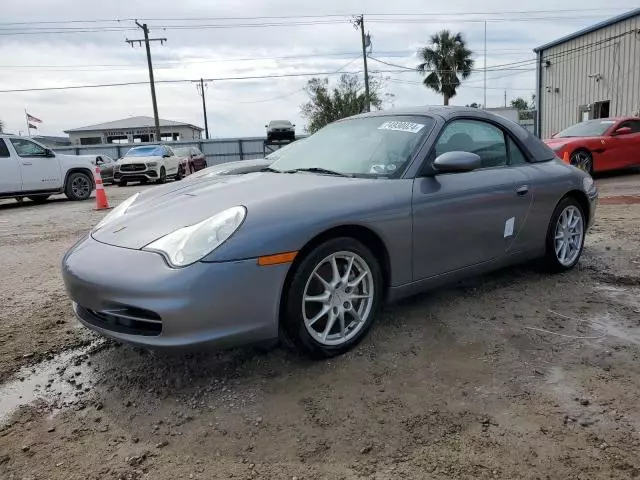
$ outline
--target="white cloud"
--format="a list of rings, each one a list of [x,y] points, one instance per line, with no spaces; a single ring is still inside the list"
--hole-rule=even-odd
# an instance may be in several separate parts
[[[162,25],[190,25],[184,18],[200,18],[199,24],[213,25],[224,23],[210,17],[237,17],[342,14],[361,13],[363,4],[354,0],[326,0],[320,4],[285,0],[217,2],[186,0],[178,3],[165,0],[115,1],[99,4],[82,0],[4,0],[0,29],[0,90],[9,89],[144,81],[148,79],[144,48],[129,48],[124,38],[141,38],[142,31],[40,35],[1,35],[11,28],[32,28],[36,25],[9,25],[5,23],[65,20],[147,18],[154,37],[168,37],[166,45],[153,44],[156,80],[165,80],[289,74],[338,70],[353,59],[346,71],[361,70],[360,37],[344,16],[341,23],[264,28],[237,28],[163,31]],[[137,115],[152,115],[149,85],[93,89],[14,93],[0,93],[0,116],[9,131],[25,130],[24,109],[43,120],[40,133],[59,135],[66,129]],[[582,9],[593,18],[488,23],[488,65],[497,65],[534,58],[531,48],[636,6],[634,0],[624,0],[606,6],[610,11],[588,11],[603,6],[595,0],[567,0],[560,5],[550,0],[520,2],[455,0],[437,8],[438,12],[469,19],[469,13],[526,10]],[[302,90],[308,77],[211,82],[207,92],[209,123],[212,135],[219,137],[261,135],[268,119],[287,118],[303,126],[298,107],[307,99]],[[425,18],[425,22],[404,24],[368,22],[373,39],[373,55],[388,62],[413,67],[417,63],[413,53],[435,32],[445,27],[463,33],[475,55],[477,68],[483,67],[483,23],[441,23]],[[157,84],[160,117],[202,125],[201,101],[192,83]],[[505,88],[508,100],[518,95],[529,96],[535,85],[534,72],[510,71],[488,72],[487,102],[489,106],[503,105]],[[421,86],[418,74],[412,73],[388,74],[387,91],[395,94],[395,106],[441,103],[441,97]],[[363,13],[429,13],[435,9],[419,0],[369,0]],[[454,105],[483,101],[482,72],[473,73],[453,100]],[[78,27],[84,24],[38,25],[36,27],[59,28]],[[371,71],[392,68],[369,61]],[[108,25],[135,28],[132,20]],[[339,53],[344,55],[308,56],[321,53]],[[249,23],[239,19],[229,23]]]

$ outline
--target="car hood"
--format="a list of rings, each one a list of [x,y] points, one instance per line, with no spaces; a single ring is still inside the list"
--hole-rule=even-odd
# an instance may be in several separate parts
[[[95,240],[112,245],[134,249],[140,249],[152,242],[180,228],[192,225],[234,206],[245,206],[247,210],[246,224],[264,222],[257,229],[272,227],[275,221],[280,221],[288,215],[310,219],[341,208],[345,211],[357,211],[359,205],[366,204],[366,208],[375,208],[384,195],[379,195],[380,182],[396,182],[391,180],[352,178],[302,173],[291,174],[263,172],[241,175],[224,175],[197,179],[187,182],[176,182],[142,192],[124,216],[91,233]],[[245,225],[239,230],[247,230]]]
[[[118,160],[117,162],[119,165],[126,164],[137,164],[151,162],[157,162],[163,159],[159,156],[145,156],[143,157],[125,157]]]

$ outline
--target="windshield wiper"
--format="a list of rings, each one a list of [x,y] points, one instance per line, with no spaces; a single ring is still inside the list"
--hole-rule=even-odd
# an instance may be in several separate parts
[[[354,175],[348,174],[343,173],[332,170],[319,167],[310,167],[306,168],[300,168],[284,171],[284,173],[288,173],[307,172],[339,176],[350,178],[354,178]]]
[[[281,173],[289,173],[284,171],[283,171],[271,168],[272,167],[265,167],[261,169],[260,172],[264,172]]]

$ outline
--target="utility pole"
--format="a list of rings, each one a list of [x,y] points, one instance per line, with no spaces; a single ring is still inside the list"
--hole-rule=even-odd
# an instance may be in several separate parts
[[[487,86],[486,82],[487,64],[487,23],[485,20],[484,25],[484,79],[484,107],[486,110],[487,106],[487,100],[486,96]]]
[[[199,94],[202,98],[203,115],[204,117],[205,133],[206,139],[209,139],[208,121],[207,116],[206,102],[205,95],[207,87],[207,84],[202,77],[199,81],[194,81],[191,83],[195,83]]]
[[[367,47],[369,47],[371,43],[370,35],[367,33],[365,36],[364,23],[364,15],[360,15],[353,20],[354,27],[357,29],[359,28],[361,33],[361,37],[362,45],[364,68],[365,90],[365,107],[367,112],[370,112],[370,99],[369,80],[367,60]]]
[[[149,39],[149,30],[147,24],[140,24],[136,19],[135,21],[136,25],[144,31],[144,39],[131,40],[127,39],[126,40],[133,48],[135,42],[141,47],[143,42],[145,43],[149,75],[153,110],[155,127],[155,141],[157,142],[161,141],[159,118],[158,112],[154,78],[150,47],[150,42],[154,42],[159,41],[162,46],[167,40],[166,38],[157,38]]]
[[[504,95],[504,106],[506,109],[507,105],[507,91],[505,88]]]

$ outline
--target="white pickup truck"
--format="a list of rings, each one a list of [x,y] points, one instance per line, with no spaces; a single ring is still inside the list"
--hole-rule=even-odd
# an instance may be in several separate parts
[[[84,200],[89,198],[94,188],[92,157],[59,154],[31,139],[24,137],[12,135],[0,134],[0,198],[12,198],[21,199],[26,197],[36,202],[45,202],[50,195],[63,193],[71,200]]]

